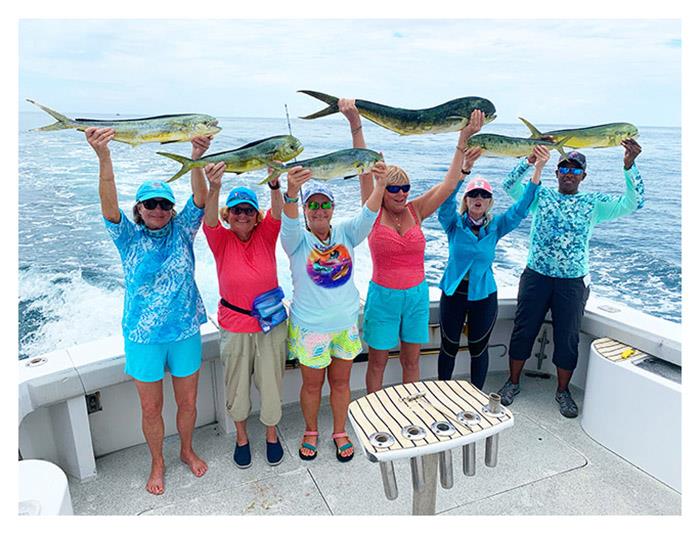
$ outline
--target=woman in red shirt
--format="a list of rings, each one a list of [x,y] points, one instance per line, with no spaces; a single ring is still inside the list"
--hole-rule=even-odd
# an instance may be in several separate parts
[[[220,352],[225,371],[227,409],[236,426],[237,434],[233,461],[240,469],[251,466],[251,455],[246,426],[246,422],[251,410],[250,394],[251,382],[255,382],[261,397],[260,420],[266,427],[267,461],[271,466],[282,462],[283,450],[276,433],[276,427],[281,417],[281,394],[287,347],[287,325],[285,320],[265,333],[257,319],[250,314],[255,297],[278,287],[275,248],[280,229],[283,199],[277,179],[267,184],[271,189],[271,207],[264,216],[260,211],[256,193],[247,187],[235,187],[228,196],[225,207],[220,210],[221,219],[228,228],[219,221],[218,204],[225,163],[205,166],[205,172],[210,185],[205,211],[203,230],[216,262],[220,297],[217,316],[220,330]]]

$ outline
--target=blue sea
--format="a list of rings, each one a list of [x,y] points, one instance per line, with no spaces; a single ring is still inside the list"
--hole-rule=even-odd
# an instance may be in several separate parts
[[[105,231],[98,203],[98,160],[82,134],[74,130],[54,132],[29,132],[54,120],[40,112],[22,112],[19,118],[19,353],[20,359],[119,333],[123,298],[123,277],[118,253]],[[681,322],[681,129],[640,126],[639,142],[644,149],[637,162],[646,185],[646,205],[638,213],[596,226],[589,249],[593,292],[670,321]],[[386,161],[406,169],[414,186],[410,195],[419,195],[443,178],[454,150],[458,133],[403,137],[364,120],[364,134],[369,147],[384,153]],[[179,165],[154,153],[164,147],[152,144],[135,147],[113,142],[111,148],[121,208],[130,215],[136,189],[144,179],[167,179],[179,169]],[[304,159],[351,146],[349,129],[342,118],[336,116],[310,121],[291,119],[291,132],[305,143]],[[288,133],[287,119],[219,118],[223,131],[215,137],[209,152],[231,149],[264,137]],[[621,194],[625,191],[622,169],[623,148],[583,150],[588,159],[588,175],[581,190]],[[515,285],[526,262],[530,219],[500,241],[494,268],[499,287]],[[209,314],[215,316],[218,292],[215,262],[200,231],[195,241],[196,280]],[[447,242],[435,215],[423,222],[427,240],[426,269],[428,284],[437,286],[447,259]],[[518,161],[510,158],[480,158],[474,169],[493,183],[496,194],[496,212],[506,209],[511,201],[499,185]],[[360,209],[358,180],[332,181],[337,200],[335,219],[349,217]],[[264,207],[269,206],[269,189],[256,185],[266,174],[261,171],[240,176],[226,174],[222,203],[227,190],[242,183],[256,190]],[[371,276],[371,262],[365,240],[356,253],[355,282],[363,294]],[[481,131],[520,136],[530,135],[522,124],[502,124],[498,120]],[[292,295],[288,260],[278,244],[277,256],[280,282],[287,295]],[[190,194],[189,175],[172,184],[180,207]],[[557,157],[554,153],[545,169],[543,184],[556,186],[554,173]],[[167,151],[189,156],[190,143],[167,144]],[[540,124],[530,117],[541,130],[577,126]],[[93,114],[59,110],[71,116],[99,117]]]

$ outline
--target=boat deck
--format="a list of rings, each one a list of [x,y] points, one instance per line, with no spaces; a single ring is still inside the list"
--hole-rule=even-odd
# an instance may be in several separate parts
[[[395,461],[398,498],[392,502],[385,498],[378,465],[367,460],[349,422],[346,427],[357,448],[355,458],[349,463],[338,463],[331,439],[331,417],[328,400],[324,398],[319,416],[320,439],[318,458],[308,463],[298,457],[297,450],[304,424],[298,403],[285,406],[278,432],[285,449],[285,458],[279,466],[269,467],[264,460],[264,428],[254,414],[248,421],[254,464],[247,470],[237,469],[232,460],[233,435],[224,435],[216,423],[195,430],[194,449],[208,462],[209,472],[198,480],[179,459],[179,441],[176,435],[165,439],[166,491],[162,496],[149,495],[144,488],[150,465],[148,450],[145,444],[128,448],[97,459],[97,477],[83,483],[70,479],[70,489],[75,515],[411,515],[412,493],[409,460]],[[465,477],[461,470],[461,449],[454,450],[454,488],[445,491],[438,483],[436,514],[448,515],[681,515],[681,495],[589,438],[580,426],[580,419],[567,419],[561,416],[554,400],[555,380],[523,376],[520,393],[510,407],[516,424],[501,433],[497,468],[484,466],[484,442],[477,443],[477,476]],[[497,391],[507,377],[504,372],[489,374],[484,392]],[[572,388],[573,395],[582,410],[583,391]],[[353,392],[353,399],[362,396],[363,392]]]

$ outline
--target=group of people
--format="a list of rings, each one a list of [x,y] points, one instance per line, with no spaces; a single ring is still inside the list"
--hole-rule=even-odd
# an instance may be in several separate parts
[[[520,391],[519,377],[547,311],[552,312],[558,385],[555,397],[563,416],[575,417],[578,409],[567,388],[577,361],[579,328],[589,290],[588,244],[594,224],[632,212],[643,205],[643,183],[634,162],[642,148],[633,139],[623,140],[626,193],[620,196],[579,192],[579,184],[586,176],[586,158],[576,150],[560,158],[557,168],[558,189],[541,187],[540,179],[551,153],[541,144],[515,167],[502,185],[516,202],[502,214],[492,214],[494,188],[483,176],[469,177],[482,149],[466,147],[467,140],[481,129],[485,115],[476,109],[460,133],[444,180],[410,201],[411,180],[403,168],[380,161],[359,177],[361,209],[355,216],[332,224],[336,199],[331,189],[300,165],[289,169],[284,192],[280,178],[270,181],[270,208],[263,213],[257,194],[247,187],[234,187],[219,210],[224,162],[191,170],[192,195],[178,214],[172,189],[162,181],[146,181],[137,189],[132,223],[120,209],[109,147],[114,131],[89,127],[86,137],[99,159],[99,192],[105,225],[121,256],[125,282],[123,329],[127,374],[134,378],[142,410],[142,427],[153,461],[146,489],[156,495],[164,492],[165,465],[163,457],[162,382],[166,368],[173,378],[181,458],[199,478],[208,466],[192,449],[201,348],[200,327],[208,319],[194,278],[193,240],[201,224],[216,263],[220,296],[217,315],[220,332],[220,354],[225,372],[226,405],[237,431],[232,461],[242,469],[253,464],[246,423],[251,411],[251,383],[260,391],[260,420],[266,428],[266,462],[277,466],[285,455],[275,429],[282,416],[282,384],[287,354],[299,361],[302,380],[300,403],[305,424],[298,453],[307,462],[318,456],[318,420],[323,384],[328,380],[333,421],[332,437],[340,463],[351,460],[355,451],[346,431],[352,361],[363,350],[359,329],[360,295],[353,281],[354,248],[367,238],[374,269],[365,302],[362,336],[369,349],[366,383],[368,393],[381,389],[389,350],[399,345],[403,383],[420,380],[419,347],[429,341],[429,297],[424,268],[425,238],[421,225],[435,210],[446,234],[450,253],[440,285],[441,344],[437,372],[439,380],[451,379],[466,319],[471,363],[470,381],[482,389],[488,369],[489,339],[498,314],[497,288],[492,266],[498,240],[518,226],[529,213],[533,214],[528,262],[520,281],[515,322],[510,345],[510,377],[499,393],[507,406]],[[278,237],[289,259],[294,290],[288,319],[281,309],[275,252]],[[365,148],[361,118],[352,99],[340,99],[339,108],[349,123],[354,148]],[[199,159],[210,146],[210,138],[192,139],[192,159]]]

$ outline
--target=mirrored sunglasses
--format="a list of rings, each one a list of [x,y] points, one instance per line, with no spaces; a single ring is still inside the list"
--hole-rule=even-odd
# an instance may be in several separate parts
[[[148,210],[154,210],[158,205],[161,209],[165,211],[169,211],[173,208],[174,204],[170,201],[166,199],[158,198],[153,198],[142,201],[142,205]]]
[[[558,167],[558,170],[560,174],[572,174],[577,176],[582,174],[585,171],[581,168],[569,167],[562,166],[564,167]]]
[[[330,209],[333,207],[333,203],[330,201],[325,201],[321,203],[319,203],[315,201],[311,201],[307,203],[307,205],[308,209],[312,210],[325,209]]]
[[[389,185],[385,186],[385,189],[389,192],[393,194],[398,192],[401,191],[405,193],[408,193],[412,185],[408,184],[404,184],[402,185]]]

